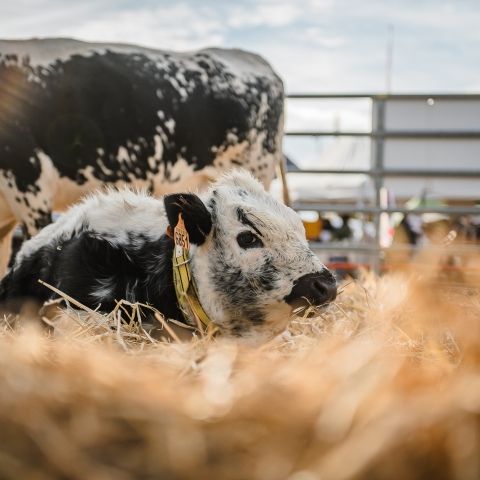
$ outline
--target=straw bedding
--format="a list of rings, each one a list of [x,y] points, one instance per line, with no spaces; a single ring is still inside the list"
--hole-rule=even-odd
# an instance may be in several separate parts
[[[34,320],[27,311],[22,319],[3,318],[0,343],[0,479],[211,479],[306,480],[323,479],[442,478],[480,479],[480,300],[477,285],[451,284],[433,275],[388,275],[379,279],[370,274],[346,284],[336,303],[313,319],[297,318],[284,336],[257,350],[221,339],[196,336],[181,344],[174,339],[182,333],[175,324],[170,334],[159,320],[157,329],[129,321],[139,311],[124,303],[108,316],[66,308],[54,319]]]

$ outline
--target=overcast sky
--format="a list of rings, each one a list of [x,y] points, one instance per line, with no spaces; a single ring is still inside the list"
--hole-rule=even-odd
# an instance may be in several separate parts
[[[21,38],[55,36],[74,37],[79,39],[136,43],[162,49],[188,50],[209,46],[239,47],[261,53],[271,62],[284,79],[289,92],[383,91],[385,87],[385,62],[388,24],[394,26],[392,92],[419,91],[480,91],[480,0],[363,0],[216,0],[85,0],[78,2],[66,0],[0,0],[0,38]]]

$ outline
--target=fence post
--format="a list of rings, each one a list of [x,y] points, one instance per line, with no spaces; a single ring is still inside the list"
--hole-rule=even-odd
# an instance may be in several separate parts
[[[380,226],[381,212],[381,190],[383,186],[384,158],[384,142],[385,120],[385,110],[386,106],[384,97],[373,97],[372,102],[372,129],[371,168],[374,172],[373,179],[375,194],[375,206],[376,210],[373,215],[375,231],[375,247],[371,262],[372,270],[379,275],[381,268],[381,260],[380,256],[381,252]]]

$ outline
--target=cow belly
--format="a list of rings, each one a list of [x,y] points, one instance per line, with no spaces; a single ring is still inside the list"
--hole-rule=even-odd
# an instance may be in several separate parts
[[[142,190],[153,190],[153,194],[159,197],[171,193],[183,191],[203,191],[218,177],[219,171],[211,166],[195,172],[193,168],[181,160],[170,169],[170,174],[173,180],[166,180],[163,170],[154,176],[147,176],[148,179],[139,179],[132,176],[130,181],[120,181],[106,183],[87,172],[83,171],[82,174],[87,178],[87,182],[79,184],[67,177],[60,177],[57,183],[56,192],[53,202],[53,209],[56,211],[63,211],[80,199],[91,193],[108,187],[112,187],[120,189],[127,188]]]

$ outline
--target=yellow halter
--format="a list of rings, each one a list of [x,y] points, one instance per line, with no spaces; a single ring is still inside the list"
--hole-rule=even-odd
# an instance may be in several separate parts
[[[197,286],[191,272],[189,251],[190,252],[189,236],[183,221],[182,215],[180,212],[177,224],[174,229],[173,236],[174,244],[174,248],[172,260],[173,266],[173,277],[176,295],[181,310],[186,320],[194,320],[200,331],[211,331],[213,328],[213,324],[199,301]],[[168,229],[167,234],[171,233]]]

